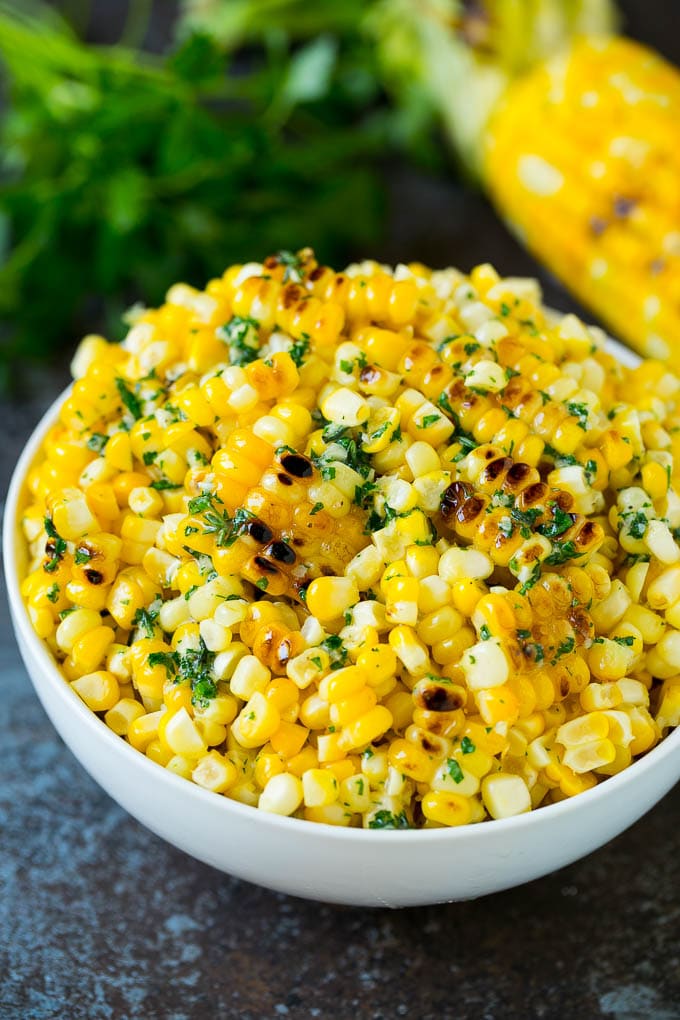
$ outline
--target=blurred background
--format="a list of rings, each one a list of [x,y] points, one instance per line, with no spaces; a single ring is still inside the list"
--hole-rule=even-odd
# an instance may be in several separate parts
[[[561,307],[577,307],[509,235],[449,142],[415,68],[404,75],[404,53],[414,4],[408,0],[323,0],[313,5],[296,0],[64,0],[50,4],[0,2],[0,66],[2,70],[2,118],[0,122],[0,377],[5,390],[31,384],[31,365],[64,367],[65,352],[84,332],[101,331],[114,339],[124,335],[124,311],[136,302],[158,303],[170,283],[180,278],[199,285],[229,264],[310,243],[322,258],[337,265],[369,255],[391,262],[415,260],[467,269],[479,261],[492,260],[502,272],[541,274],[548,299]],[[673,6],[660,0],[622,0],[615,12],[608,0],[531,0],[527,3],[430,1],[455,21],[455,36],[491,63],[513,74],[530,54],[546,52],[573,30],[619,24],[627,33],[680,61]],[[494,19],[504,25],[503,42],[494,33]]]

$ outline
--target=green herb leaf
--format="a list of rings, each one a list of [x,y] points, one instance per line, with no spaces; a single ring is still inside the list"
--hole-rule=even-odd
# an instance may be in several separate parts
[[[132,392],[122,378],[116,377],[115,382],[122,402],[132,416],[138,421],[143,415],[142,404],[138,397]]]

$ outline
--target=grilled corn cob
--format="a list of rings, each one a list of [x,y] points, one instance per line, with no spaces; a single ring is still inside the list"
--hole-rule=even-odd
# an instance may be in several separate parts
[[[499,209],[529,248],[620,336],[646,357],[671,358],[680,339],[680,187],[677,162],[677,126],[680,115],[680,74],[651,51],[630,40],[611,38],[577,42],[566,54],[541,65],[511,88],[489,124],[484,172],[488,187]]]
[[[407,95],[419,81],[440,114],[462,160],[481,182],[519,239],[622,339],[645,357],[674,359],[680,339],[680,190],[677,159],[680,110],[680,73],[652,51],[634,41],[612,35],[613,18],[606,5],[586,5],[571,17],[548,11],[548,5],[511,5],[499,0],[488,0],[469,13],[456,1],[422,4],[407,0],[386,0],[376,33],[386,72]],[[556,32],[540,33],[543,15]]]
[[[680,500],[677,489],[680,381],[656,361],[626,370],[606,352],[601,334],[572,317],[546,318],[534,282],[501,278],[486,264],[469,274],[366,262],[336,273],[304,250],[229,269],[202,292],[176,284],[161,309],[140,312],[121,346],[86,337],[73,360],[75,383],[29,477],[23,524],[32,562],[22,588],[30,619],[77,695],[118,735],[157,764],[214,792],[266,810],[330,824],[385,828],[453,826],[512,815],[583,791],[626,766],[680,720]]]

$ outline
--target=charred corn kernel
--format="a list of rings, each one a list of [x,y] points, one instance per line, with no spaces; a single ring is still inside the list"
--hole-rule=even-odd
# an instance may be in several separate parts
[[[79,677],[71,682],[71,686],[74,690],[91,710],[97,712],[105,712],[113,708],[119,701],[120,693],[118,682],[112,674],[104,670],[100,670]]]
[[[283,815],[292,815],[301,805],[304,793],[302,781],[297,777],[289,773],[282,773],[271,777],[260,796],[258,802],[258,807],[271,813]]]
[[[526,783],[522,777],[502,772],[497,772],[484,778],[482,782],[482,797],[484,805],[493,819],[500,819],[523,813],[531,809],[531,797]]]

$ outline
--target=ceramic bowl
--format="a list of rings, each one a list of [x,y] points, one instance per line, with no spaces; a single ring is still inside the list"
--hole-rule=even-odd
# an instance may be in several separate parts
[[[194,857],[232,875],[286,893],[317,900],[357,905],[397,907],[476,898],[535,879],[581,858],[619,834],[649,810],[680,779],[680,727],[629,768],[579,796],[519,816],[453,829],[399,831],[338,828],[265,813],[206,791],[156,765],[121,739],[87,708],[64,680],[49,652],[33,631],[18,590],[26,559],[25,544],[17,522],[25,501],[24,479],[63,400],[63,393],[38,424],[17,464],[8,495],[4,522],[3,551],[11,616],[23,659],[36,691],[55,728],[81,764],[107,793],[150,830]],[[621,360],[631,363],[631,354],[615,344],[614,350]]]

